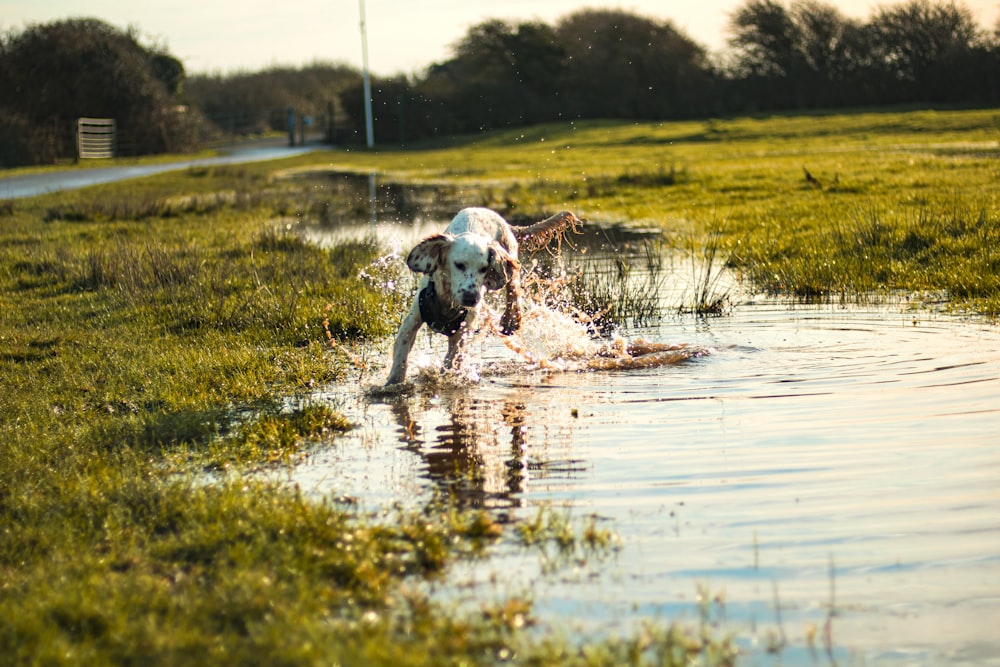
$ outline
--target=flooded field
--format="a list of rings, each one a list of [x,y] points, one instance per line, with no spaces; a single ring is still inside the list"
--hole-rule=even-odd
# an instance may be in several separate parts
[[[413,393],[379,398],[368,390],[384,382],[391,340],[385,342],[370,372],[319,393],[359,425],[351,434],[315,448],[308,460],[287,474],[307,493],[352,497],[363,509],[420,502],[442,488],[510,523],[534,519],[541,509],[552,508],[615,533],[620,547],[608,553],[579,555],[566,567],[552,569],[544,554],[514,546],[506,537],[486,560],[465,565],[438,586],[441,597],[470,602],[529,594],[542,629],[548,621],[586,634],[631,629],[644,621],[698,620],[703,613],[738,639],[747,664],[1000,665],[1000,328],[908,307],[905,302],[878,306],[806,305],[735,295],[726,316],[677,315],[677,305],[701,269],[672,254],[657,285],[662,317],[618,333],[625,338],[684,345],[693,352],[650,368],[593,370],[565,361],[564,346],[584,331],[570,319],[534,305],[514,346],[484,335],[472,345],[471,366],[458,377],[440,378],[445,337],[421,333],[413,354]],[[381,243],[405,253],[413,240],[445,224],[433,219],[416,228],[389,225],[313,234],[318,239],[376,231]]]

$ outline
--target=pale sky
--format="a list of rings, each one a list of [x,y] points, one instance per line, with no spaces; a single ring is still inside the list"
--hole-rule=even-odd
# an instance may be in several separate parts
[[[275,64],[298,66],[317,61],[343,63],[361,69],[360,0],[290,0],[287,5],[276,0],[86,0],[0,0],[0,30],[20,29],[29,24],[82,16],[100,18],[120,28],[136,26],[146,42],[160,44],[183,62],[188,73],[255,71]],[[581,8],[613,8],[660,20],[668,19],[700,44],[714,51],[724,48],[729,14],[745,0],[512,0],[365,0],[370,70],[377,75],[412,74],[451,56],[451,46],[465,35],[470,27],[487,19],[540,20],[550,24]],[[834,3],[846,16],[868,18],[876,7],[894,5],[895,0],[843,0]],[[1000,0],[965,0],[983,28],[992,30],[1000,13]]]

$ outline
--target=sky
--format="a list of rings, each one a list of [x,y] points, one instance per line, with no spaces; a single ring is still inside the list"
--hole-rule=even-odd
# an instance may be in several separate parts
[[[321,60],[362,68],[360,0],[291,0],[287,5],[277,0],[239,0],[233,3],[216,0],[55,0],[0,0],[0,31],[20,30],[27,25],[80,16],[99,18],[122,29],[134,26],[147,45],[157,44],[182,61],[188,73],[232,73],[240,70],[255,71],[274,65],[300,66]],[[609,0],[364,0],[370,70],[376,75],[419,74],[428,66],[451,57],[451,48],[475,24],[495,18],[518,21],[539,20],[550,24],[582,8],[619,9],[658,20],[668,20],[699,44],[713,51],[725,48],[729,15],[746,0],[631,0],[621,3]],[[896,0],[824,0],[839,7],[846,16],[868,18],[877,7],[893,5]],[[1000,0],[965,0],[982,27],[993,30],[1000,15]]]

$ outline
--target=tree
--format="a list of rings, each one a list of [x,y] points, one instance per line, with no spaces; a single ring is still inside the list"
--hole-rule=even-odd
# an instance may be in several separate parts
[[[729,28],[733,36],[728,42],[737,51],[744,76],[763,77],[788,77],[795,74],[801,63],[801,55],[798,48],[802,40],[799,28],[788,9],[772,0],[750,0],[731,16]]]
[[[183,84],[185,77],[185,70],[181,61],[166,53],[152,53],[150,59],[150,66],[155,77],[163,83],[168,93],[173,96],[179,95],[182,91]]]
[[[729,28],[732,36],[729,42],[735,54],[735,65],[732,72],[731,90],[737,91],[736,97],[750,108],[790,108],[808,106],[813,98],[811,87],[803,87],[800,83],[807,80],[808,66],[802,52],[802,32],[793,15],[785,6],[771,0],[748,0],[746,4],[737,9],[730,18]]]
[[[581,117],[662,118],[695,115],[705,109],[712,75],[705,50],[668,22],[660,22],[620,11],[604,10],[584,10],[570,15],[557,23],[556,34],[566,53],[565,105]]]
[[[814,88],[820,91],[836,88],[839,95],[841,86],[852,77],[864,56],[864,49],[860,24],[856,21],[846,18],[835,6],[822,3],[817,0],[804,0],[791,5],[790,12],[797,29],[799,42],[796,46],[802,64],[815,84]]]
[[[387,78],[373,77],[371,81],[373,122],[376,145],[405,145],[408,141],[434,134],[433,128],[427,122],[434,122],[434,114],[427,113],[426,103],[413,88],[410,82],[402,76]],[[346,108],[359,110],[363,108],[364,100],[364,88],[360,80],[341,91],[341,102]],[[363,135],[364,123],[353,122],[347,129],[347,135],[353,137],[355,141],[360,142]]]
[[[492,19],[472,27],[464,38],[456,45],[454,58],[430,68],[421,88],[430,104],[439,103],[447,110],[444,126],[469,131],[499,127],[524,125],[558,118],[561,110],[558,86],[565,68],[565,52],[550,26],[535,22],[515,24]]]
[[[287,128],[287,108],[293,108],[299,114],[321,119],[327,115],[328,107],[332,105],[338,131],[344,130],[360,113],[360,105],[353,114],[350,106],[339,104],[344,92],[361,83],[361,72],[348,66],[321,62],[316,62],[300,68],[284,66],[273,67],[257,72],[238,72],[228,75],[217,74],[192,76],[186,82],[185,97],[192,105],[198,107],[213,124],[224,133],[242,135],[257,133],[270,130],[283,131]]]
[[[866,24],[846,18],[835,7],[816,0],[798,0],[788,8],[772,0],[748,0],[732,17],[730,25],[734,37],[729,41],[738,54],[731,84],[760,105],[779,108],[898,103],[916,101],[945,102],[969,102],[995,100],[996,61],[968,9],[954,2],[933,3],[929,0],[911,0],[878,10]]]

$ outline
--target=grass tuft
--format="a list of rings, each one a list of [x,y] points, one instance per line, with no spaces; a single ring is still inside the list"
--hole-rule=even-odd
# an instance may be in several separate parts
[[[568,564],[582,565],[592,558],[601,560],[620,550],[622,542],[620,537],[607,528],[599,526],[599,516],[589,515],[584,522],[573,522],[568,512],[557,511],[548,505],[542,505],[533,519],[523,520],[516,525],[515,532],[519,543],[536,550],[540,557],[545,571],[554,571]]]
[[[679,314],[693,314],[704,317],[709,316],[723,316],[733,309],[733,289],[725,275],[728,259],[720,259],[719,255],[722,251],[723,233],[714,232],[698,252],[694,253],[692,259],[693,280],[691,289],[682,296],[678,310]]]

